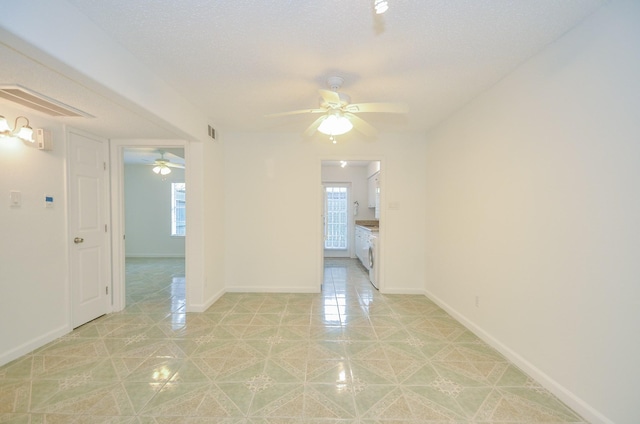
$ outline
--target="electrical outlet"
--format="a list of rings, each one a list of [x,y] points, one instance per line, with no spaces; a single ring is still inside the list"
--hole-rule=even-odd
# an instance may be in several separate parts
[[[477,294],[475,297],[475,307],[477,307],[478,309],[479,305],[479,297]]]

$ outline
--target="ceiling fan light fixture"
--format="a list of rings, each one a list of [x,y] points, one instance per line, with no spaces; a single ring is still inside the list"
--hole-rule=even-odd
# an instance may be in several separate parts
[[[350,120],[340,114],[336,113],[328,116],[322,122],[317,129],[320,132],[326,135],[335,136],[344,134],[350,131],[354,127]]]
[[[385,13],[388,9],[389,8],[388,1],[386,0],[375,0],[374,3],[374,7],[376,14],[381,14]]]
[[[163,176],[168,174],[171,173],[171,169],[167,166],[163,164],[159,165],[158,165],[153,168],[152,171],[157,174],[163,175]]]

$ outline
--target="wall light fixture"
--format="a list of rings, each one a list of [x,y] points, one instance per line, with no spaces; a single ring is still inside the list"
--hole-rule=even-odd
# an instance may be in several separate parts
[[[5,117],[0,114],[0,136],[7,137],[16,137],[24,141],[27,141],[33,143],[36,141],[33,138],[33,129],[29,125],[29,120],[24,116],[18,116],[15,120],[13,130],[9,125]],[[26,124],[18,128],[18,121],[23,118],[26,122]]]

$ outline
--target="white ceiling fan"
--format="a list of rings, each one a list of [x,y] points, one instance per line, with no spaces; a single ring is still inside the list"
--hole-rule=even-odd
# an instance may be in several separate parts
[[[185,167],[184,165],[170,162],[170,160],[164,158],[165,151],[159,150],[160,158],[156,159],[152,165],[153,167],[153,172],[157,174],[164,175],[171,173],[171,168],[177,168],[184,169]]]
[[[265,115],[269,117],[277,117],[300,114],[322,114],[303,132],[307,136],[311,136],[317,131],[327,135],[335,142],[334,136],[345,134],[353,128],[367,136],[374,136],[378,133],[374,127],[355,114],[360,113],[386,113],[403,114],[408,112],[408,107],[400,103],[350,103],[350,98],[347,94],[338,92],[344,81],[341,77],[334,76],[329,78],[327,82],[331,90],[320,89],[321,100],[320,108],[299,110]]]

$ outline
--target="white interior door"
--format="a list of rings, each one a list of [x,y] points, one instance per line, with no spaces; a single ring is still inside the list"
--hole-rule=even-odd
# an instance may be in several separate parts
[[[74,328],[107,313],[110,304],[109,257],[108,218],[107,154],[108,148],[106,140],[97,139],[71,132],[69,136],[69,220],[71,284],[72,296],[72,323]]]

